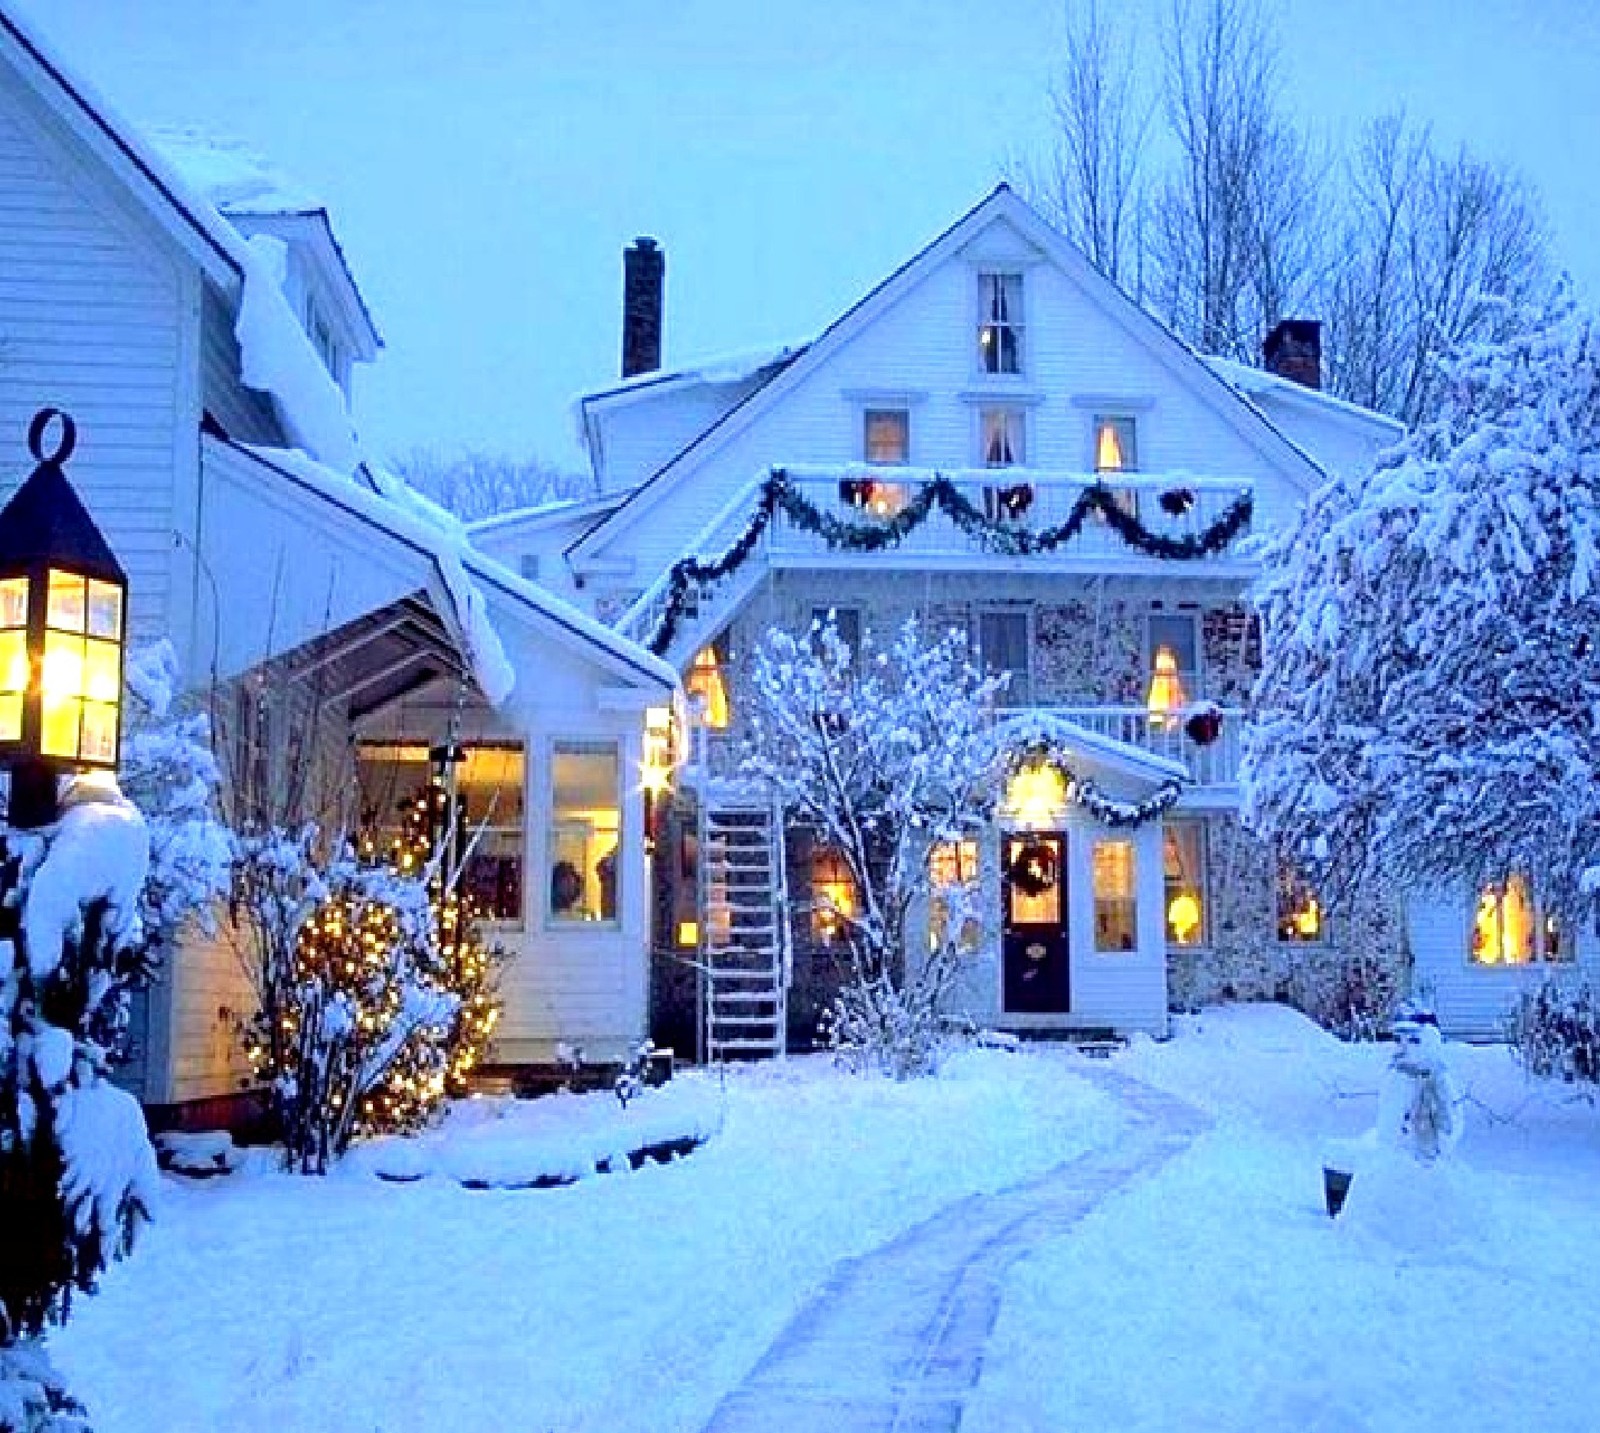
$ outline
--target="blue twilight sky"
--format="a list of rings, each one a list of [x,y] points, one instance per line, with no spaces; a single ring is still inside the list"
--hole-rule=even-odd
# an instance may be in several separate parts
[[[658,235],[668,252],[666,360],[809,336],[971,204],[1047,131],[1045,90],[1065,12],[1062,0],[198,0],[19,0],[68,61],[136,124],[192,127],[244,141],[325,198],[389,347],[357,383],[358,422],[377,452],[477,448],[580,462],[567,411],[570,395],[613,378],[619,356],[620,250],[634,234]],[[1520,165],[1541,189],[1560,259],[1589,298],[1600,292],[1600,0],[1267,0],[1283,29],[1282,66],[1295,109],[1308,125],[1333,137],[1402,104],[1441,138]],[[1147,27],[1168,0],[1109,0],[1108,7]]]

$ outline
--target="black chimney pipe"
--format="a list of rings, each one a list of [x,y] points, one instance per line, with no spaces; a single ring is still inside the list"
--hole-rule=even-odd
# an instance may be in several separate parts
[[[625,379],[658,369],[661,365],[665,255],[654,238],[640,237],[624,251],[624,285],[621,377]]]

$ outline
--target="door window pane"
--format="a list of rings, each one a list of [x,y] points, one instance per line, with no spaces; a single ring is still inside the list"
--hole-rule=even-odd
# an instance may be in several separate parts
[[[1012,925],[1060,925],[1062,917],[1062,885],[1064,874],[1061,868],[1061,842],[1028,836],[1013,836],[1006,839],[1006,880],[1008,921]]]

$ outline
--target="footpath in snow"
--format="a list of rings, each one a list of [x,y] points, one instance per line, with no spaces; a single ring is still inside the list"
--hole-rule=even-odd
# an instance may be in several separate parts
[[[198,1182],[164,1179],[158,1221],[139,1250],[51,1341],[57,1360],[90,1407],[98,1433],[214,1433],[218,1430],[426,1430],[484,1428],[660,1433],[700,1428],[841,1261],[867,1253],[961,1198],[1022,1183],[1117,1134],[1117,1104],[1074,1075],[1065,1057],[976,1050],[957,1056],[939,1079],[902,1084],[845,1076],[820,1057],[734,1071],[723,1088],[712,1073],[690,1073],[629,1107],[650,1120],[653,1094],[715,1110],[721,1131],[688,1158],[548,1189],[464,1189],[454,1176],[469,1168],[527,1167],[525,1115],[500,1124],[510,1138],[496,1150],[495,1116],[464,1111],[456,1135],[418,1148],[431,1177],[400,1185],[375,1178],[366,1155],[322,1179],[282,1175],[253,1162],[235,1175]],[[597,1151],[577,1138],[568,1150],[579,1163]]]

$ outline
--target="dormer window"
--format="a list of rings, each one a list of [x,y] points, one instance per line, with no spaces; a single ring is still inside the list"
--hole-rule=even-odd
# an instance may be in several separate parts
[[[906,465],[910,460],[909,441],[909,412],[904,409],[867,409],[864,414],[863,457],[868,464],[876,466]]]
[[[1013,375],[1022,373],[1023,277],[1019,274],[983,273],[979,275],[979,358],[981,371],[988,374]]]

